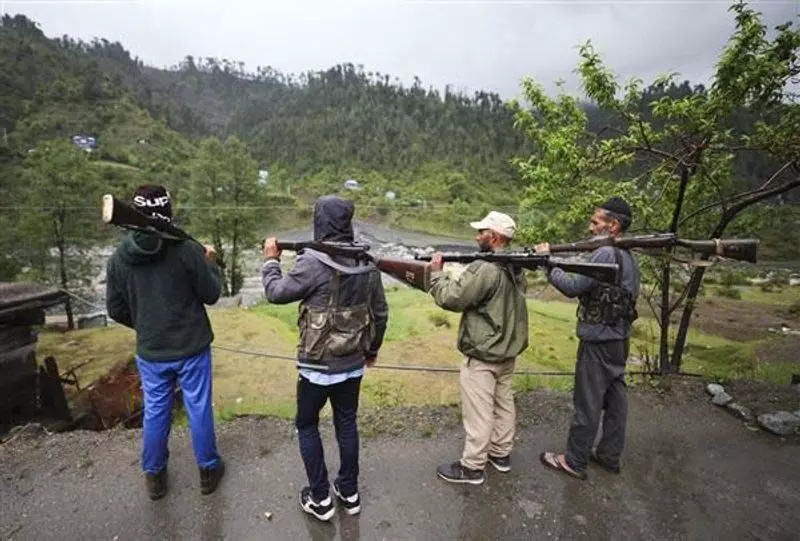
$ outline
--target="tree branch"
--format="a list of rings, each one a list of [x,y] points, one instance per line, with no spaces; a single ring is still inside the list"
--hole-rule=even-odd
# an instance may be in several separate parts
[[[680,305],[685,299],[687,295],[689,289],[688,287],[684,287],[680,294],[678,298],[672,305],[669,310],[669,313],[672,314]]]
[[[718,201],[704,206],[688,215],[681,221],[681,225],[700,214],[718,205],[724,209],[726,205],[731,204],[743,198],[751,196],[756,196],[761,192],[778,176],[789,167],[794,165],[797,168],[797,163],[789,161],[785,164],[774,174],[758,189],[740,193],[733,196],[725,200]],[[783,186],[780,186],[778,191],[757,199],[755,202],[779,193],[783,192]],[[794,185],[785,189],[792,189]]]
[[[725,215],[730,216],[731,219],[742,210],[747,207],[758,202],[778,194],[783,193],[796,187],[800,187],[800,177],[797,178],[782,185],[774,187],[768,190],[764,190],[760,193],[756,193],[737,203],[726,211]]]
[[[774,180],[789,167],[795,162],[790,161],[785,164],[765,182],[759,189],[760,190],[766,189],[769,184]]]

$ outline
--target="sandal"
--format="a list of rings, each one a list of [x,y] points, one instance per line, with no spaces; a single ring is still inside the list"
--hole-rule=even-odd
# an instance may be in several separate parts
[[[559,460],[559,456],[565,456],[550,452],[542,452],[540,455],[540,462],[547,467],[566,474],[572,477],[580,480],[584,480],[588,477],[586,471],[579,472],[572,469],[567,465]],[[563,459],[566,463],[566,458]]]

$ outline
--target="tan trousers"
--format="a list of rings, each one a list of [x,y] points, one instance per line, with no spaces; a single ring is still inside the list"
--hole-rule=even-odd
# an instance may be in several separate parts
[[[487,461],[487,454],[501,457],[511,453],[515,431],[515,408],[512,387],[515,358],[501,363],[486,363],[475,359],[467,358],[462,365],[460,373],[460,383],[463,425],[466,433],[466,440],[460,464],[470,469],[483,470]]]

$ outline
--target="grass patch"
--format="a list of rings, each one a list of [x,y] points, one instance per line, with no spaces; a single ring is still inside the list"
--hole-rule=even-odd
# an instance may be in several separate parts
[[[241,351],[214,350],[214,402],[217,419],[224,420],[240,415],[272,415],[290,419],[294,415],[297,371],[292,361],[248,355],[242,351],[257,351],[293,358],[296,350],[297,332],[297,303],[279,306],[264,303],[250,309],[236,308],[209,311],[215,335],[214,345]],[[457,405],[460,400],[458,373],[437,373],[380,369],[382,365],[425,366],[458,368],[464,357],[456,349],[457,332],[460,315],[437,308],[429,295],[415,290],[394,287],[387,289],[389,324],[384,345],[378,359],[378,367],[368,370],[362,384],[362,406],[366,411],[398,406]],[[784,383],[798,366],[790,362],[759,362],[755,351],[760,342],[736,342],[690,329],[683,369],[721,380],[748,378]],[[134,332],[126,328],[115,326],[109,328],[80,330],[67,333],[45,332],[39,336],[38,359],[54,354],[62,371],[88,359],[94,361],[77,371],[82,387],[105,373],[112,364],[128,359],[134,352]],[[575,336],[575,303],[528,299],[530,333],[529,348],[518,358],[517,371],[573,371],[578,342]],[[630,354],[657,353],[658,327],[652,318],[640,318],[635,324]],[[572,390],[572,376],[552,377],[518,374],[514,379],[514,391],[519,393],[542,387],[563,391]],[[744,304],[749,296],[763,300],[771,295],[752,288],[742,288]]]
[[[779,291],[764,291],[759,287],[747,286],[749,287],[739,287],[741,300],[748,302],[776,306],[787,307],[800,302],[800,287],[788,287]]]

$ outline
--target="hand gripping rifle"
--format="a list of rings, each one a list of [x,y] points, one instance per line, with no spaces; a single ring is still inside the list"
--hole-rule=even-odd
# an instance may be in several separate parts
[[[380,271],[393,277],[417,289],[428,291],[430,272],[427,264],[408,259],[378,257],[369,253],[370,245],[361,243],[330,242],[324,241],[301,241],[295,242],[278,240],[277,244],[279,249],[298,252],[304,249],[313,249],[331,256],[342,256],[358,260],[368,261],[374,264]]]
[[[102,219],[104,223],[124,228],[152,232],[165,238],[192,241],[203,247],[202,243],[181,229],[169,222],[155,218],[143,213],[133,206],[116,198],[110,194],[105,194],[102,201]],[[220,255],[218,254],[217,263],[221,269],[225,267]]]
[[[510,252],[482,252],[468,253],[448,252],[442,253],[443,261],[448,262],[469,263],[476,261],[496,262],[514,265],[526,269],[533,270],[541,267],[550,268],[560,268],[565,271],[584,275],[603,282],[618,283],[619,275],[619,267],[615,264],[570,262],[553,258],[548,254],[538,254],[529,250]],[[431,261],[432,255],[416,254],[415,259],[423,261]]]
[[[616,237],[608,236],[599,236],[576,242],[564,244],[550,244],[550,253],[569,252],[592,251],[603,246],[612,246],[624,249],[640,249],[644,251],[661,250],[673,247],[687,248],[694,253],[756,263],[759,239],[726,239],[694,240],[680,239],[673,233],[659,233],[649,235]]]

